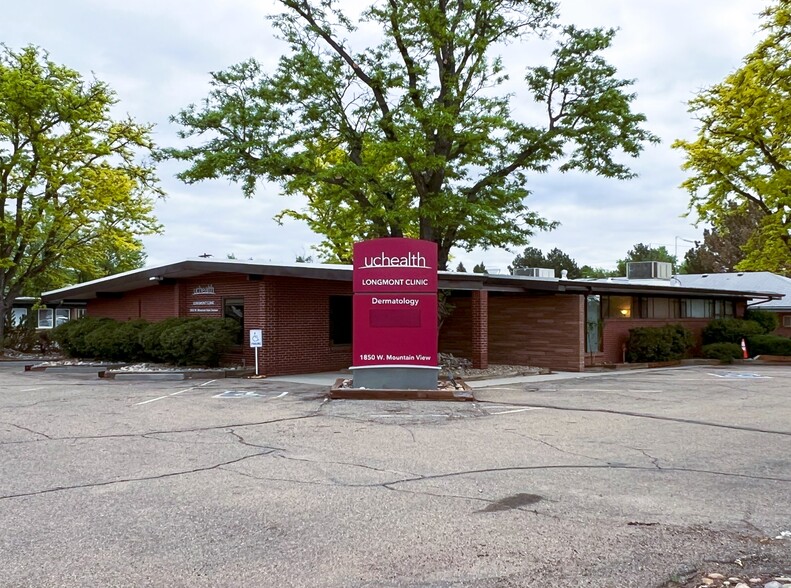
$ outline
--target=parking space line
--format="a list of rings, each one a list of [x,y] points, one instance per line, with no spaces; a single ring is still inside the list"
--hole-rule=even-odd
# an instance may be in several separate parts
[[[135,404],[136,406],[150,403],[187,392],[193,390],[197,387],[202,387],[212,383],[217,380],[210,380],[197,386],[193,386],[182,390],[177,391],[167,395],[152,399],[151,399]]]

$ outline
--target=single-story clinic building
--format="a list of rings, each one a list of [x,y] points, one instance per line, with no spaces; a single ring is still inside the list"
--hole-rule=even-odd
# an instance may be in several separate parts
[[[439,272],[439,287],[448,310],[439,330],[439,351],[472,360],[474,368],[497,364],[527,365],[577,372],[590,365],[622,362],[629,328],[681,323],[698,335],[712,318],[742,315],[751,303],[775,299],[779,294],[682,287],[672,280],[649,280],[656,283],[629,283],[621,281],[591,281],[532,276]],[[338,370],[352,366],[352,267],[340,265],[259,263],[250,261],[194,259],[136,270],[44,293],[41,301],[56,312],[60,308],[84,302],[87,316],[107,317],[122,321],[137,319],[159,321],[170,317],[233,318],[241,325],[239,346],[225,358],[230,363],[253,364],[253,350],[247,345],[249,329],[261,329],[265,340],[259,357],[264,374],[275,375]]]

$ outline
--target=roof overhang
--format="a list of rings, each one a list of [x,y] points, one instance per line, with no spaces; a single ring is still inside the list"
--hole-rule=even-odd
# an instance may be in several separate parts
[[[125,292],[158,285],[174,284],[179,280],[196,278],[215,273],[229,273],[247,275],[249,280],[257,280],[267,276],[351,282],[353,275],[352,266],[324,264],[280,264],[233,260],[218,261],[202,259],[183,261],[135,270],[43,293],[41,299],[45,303],[54,303],[116,297]],[[783,295],[779,293],[734,291],[705,288],[691,288],[674,285],[575,280],[507,275],[497,275],[439,271],[438,276],[439,290],[468,291],[481,290],[506,293],[527,293],[531,292],[588,295],[637,295],[756,300],[765,301],[782,299]]]

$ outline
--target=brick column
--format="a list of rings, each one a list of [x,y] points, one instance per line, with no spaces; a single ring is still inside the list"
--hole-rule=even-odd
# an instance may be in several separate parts
[[[488,291],[482,290],[472,292],[472,357],[473,368],[484,369],[488,367]]]

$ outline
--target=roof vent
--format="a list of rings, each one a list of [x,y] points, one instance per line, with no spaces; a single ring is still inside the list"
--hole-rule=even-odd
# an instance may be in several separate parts
[[[627,279],[659,279],[668,280],[672,277],[673,271],[672,264],[668,262],[648,261],[640,262],[627,262]]]
[[[565,280],[568,279],[568,270],[564,269],[562,270],[561,271],[561,279]]]

